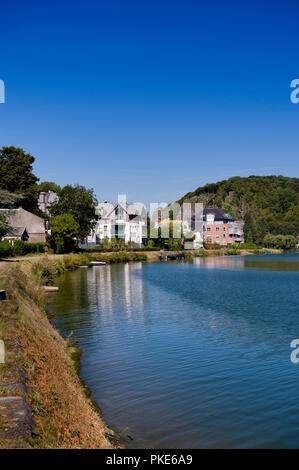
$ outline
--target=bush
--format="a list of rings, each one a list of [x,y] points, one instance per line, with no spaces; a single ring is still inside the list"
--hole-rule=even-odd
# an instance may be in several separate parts
[[[17,257],[24,256],[28,254],[38,254],[44,253],[45,246],[49,246],[48,243],[43,242],[29,243],[22,240],[14,240],[10,242],[7,240],[3,240],[5,241],[0,242],[0,258],[7,257]]]
[[[0,258],[4,258],[8,257],[13,256],[12,251],[12,245],[6,240],[0,242]]]
[[[235,249],[229,249],[231,250],[226,250],[225,253],[225,255],[231,256],[236,255],[240,255],[240,251]]]
[[[289,249],[295,249],[296,245],[296,238],[290,235],[283,236],[285,235],[277,235],[267,234],[264,239],[264,246],[269,248],[282,249],[288,250]]]
[[[34,263],[32,267],[32,271],[33,277],[39,281],[41,285],[53,285],[54,279],[55,270],[54,266],[47,262],[42,262],[44,263]]]
[[[23,240],[15,240],[13,243],[12,249],[13,251],[13,256],[24,256],[28,253],[31,252],[32,247],[27,245]]]

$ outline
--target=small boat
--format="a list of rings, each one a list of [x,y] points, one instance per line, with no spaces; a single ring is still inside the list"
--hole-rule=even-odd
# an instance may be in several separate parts
[[[185,257],[186,256],[182,253],[178,253],[180,254],[177,254],[177,259],[184,259]]]
[[[106,265],[106,262],[102,261],[93,261],[90,263],[93,267],[94,266]]]
[[[168,256],[167,254],[167,259],[170,260],[176,260],[176,255],[173,255],[169,254]]]
[[[87,268],[92,267],[92,264],[90,263],[86,264],[88,263],[80,265],[80,268]]]

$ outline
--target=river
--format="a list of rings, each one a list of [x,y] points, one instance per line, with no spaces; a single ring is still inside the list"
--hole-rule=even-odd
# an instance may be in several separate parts
[[[49,295],[49,310],[53,315],[52,322],[64,338],[72,331],[78,346],[83,350],[81,376],[92,392],[92,397],[101,408],[108,425],[127,438],[129,446],[141,448],[299,448],[299,364],[293,364],[290,359],[292,339],[299,338],[299,254],[238,257],[198,258],[192,263],[183,262],[118,264],[101,266],[69,272],[58,278],[59,293]]]

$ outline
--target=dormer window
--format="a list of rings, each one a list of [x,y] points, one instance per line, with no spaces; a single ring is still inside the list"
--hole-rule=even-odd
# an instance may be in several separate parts
[[[206,220],[208,224],[213,224],[214,222],[214,214],[210,213],[209,212],[206,216]]]

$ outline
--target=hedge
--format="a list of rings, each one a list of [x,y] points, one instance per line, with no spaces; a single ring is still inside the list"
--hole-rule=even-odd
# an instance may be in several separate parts
[[[21,240],[15,240],[12,242],[7,241],[9,240],[0,241],[0,258],[13,257],[24,256],[28,254],[35,254],[44,253],[45,246],[49,246],[48,243],[42,242],[31,243],[25,242]]]

